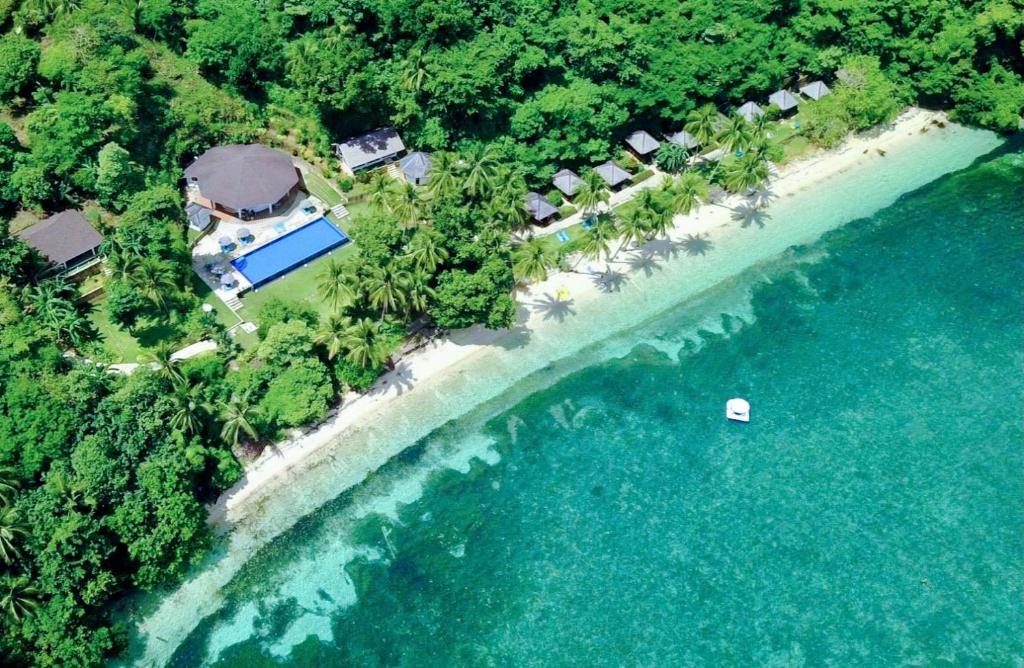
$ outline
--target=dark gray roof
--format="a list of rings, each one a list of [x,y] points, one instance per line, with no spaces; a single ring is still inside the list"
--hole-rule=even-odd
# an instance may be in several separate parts
[[[399,160],[399,165],[406,177],[413,180],[424,178],[430,171],[432,162],[428,153],[422,152],[413,152]]]
[[[782,89],[775,92],[769,96],[769,104],[774,104],[779,107],[780,110],[787,111],[797,106],[798,102],[797,98],[787,90]]]
[[[567,196],[572,196],[578,191],[582,183],[581,178],[575,173],[568,169],[562,169],[553,176],[552,182],[555,187]]]
[[[196,183],[201,194],[213,202],[235,210],[250,209],[261,209],[280,200],[299,183],[299,176],[290,156],[286,154],[259,144],[229,145],[211,148],[194,161],[185,171],[186,180]]]
[[[625,140],[639,155],[646,155],[658,149],[660,145],[658,141],[648,133],[642,130],[638,130],[629,135]]]
[[[765,112],[760,108],[762,107],[751,101],[747,101],[742,106],[737,109],[736,113],[745,118],[748,122],[752,122],[757,117],[763,116]]]
[[[667,135],[666,138],[669,142],[679,145],[687,149],[695,148],[699,146],[698,140],[689,133],[684,130],[680,130],[680,131]]]
[[[382,128],[354,137],[335,145],[337,155],[349,168],[354,170],[371,163],[397,154],[405,149],[404,144],[396,131],[392,128]]]
[[[539,222],[544,220],[558,213],[558,209],[537,192],[529,192],[526,197],[525,206],[526,210],[532,214],[533,218]]]
[[[800,88],[800,93],[809,98],[816,100],[828,95],[831,91],[822,81],[818,80],[810,83]]]
[[[198,203],[194,202],[190,202],[185,206],[186,215],[189,221],[190,226],[197,230],[201,231],[208,227],[211,222],[211,217],[212,211]]]
[[[79,210],[66,210],[50,217],[18,233],[19,237],[26,243],[34,248],[54,264],[63,264],[81,255],[97,248],[104,239],[84,218]]]
[[[594,168],[594,171],[598,173],[605,181],[610,186],[614,187],[630,179],[632,175],[617,165],[613,161],[609,161]]]

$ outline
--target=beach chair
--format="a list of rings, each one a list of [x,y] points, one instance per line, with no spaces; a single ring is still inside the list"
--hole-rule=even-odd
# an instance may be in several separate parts
[[[570,238],[568,234],[565,230],[561,230],[556,233],[556,238],[563,243],[569,242]]]

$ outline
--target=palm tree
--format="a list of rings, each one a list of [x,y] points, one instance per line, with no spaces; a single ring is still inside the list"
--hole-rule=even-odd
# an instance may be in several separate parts
[[[162,311],[167,307],[167,294],[173,294],[178,291],[173,269],[164,262],[155,258],[144,258],[134,269],[130,277],[130,283],[144,296]]]
[[[425,313],[428,307],[429,301],[435,297],[435,291],[429,284],[431,277],[428,273],[422,270],[417,270],[411,273],[407,290],[407,302],[409,309],[413,313]]]
[[[28,305],[35,318],[55,333],[75,310],[74,305],[70,297],[71,289],[63,278],[54,278],[43,282],[28,291]]]
[[[678,144],[667,141],[661,144],[656,154],[655,159],[659,167],[664,171],[674,174],[678,173],[686,167],[689,157],[685,148]]]
[[[408,272],[398,268],[393,263],[381,268],[375,268],[366,280],[367,292],[371,305],[382,310],[380,320],[382,321],[389,310],[395,310],[407,302],[407,292],[410,280]]]
[[[221,438],[233,448],[237,448],[243,433],[247,435],[255,441],[259,436],[253,424],[258,416],[258,411],[249,401],[248,394],[241,396],[233,395],[229,402],[221,402],[220,406],[223,423],[221,431]]]
[[[441,244],[443,236],[433,228],[423,227],[416,231],[406,248],[405,255],[413,260],[416,269],[420,269],[432,273],[448,256],[448,252]]]
[[[38,599],[39,591],[27,577],[7,574],[0,581],[0,612],[7,624],[12,626],[35,614],[39,607]]]
[[[599,174],[591,169],[583,173],[580,186],[574,198],[574,202],[579,206],[585,217],[592,216],[598,211],[599,205],[608,203],[610,196],[607,184]]]
[[[646,240],[650,230],[653,217],[652,212],[640,208],[636,208],[629,211],[619,219],[618,231],[622,236],[621,243],[612,258],[617,256],[627,245],[634,244],[639,248]]]
[[[144,362],[157,365],[160,374],[175,384],[182,383],[185,379],[183,374],[178,366],[179,362],[173,358],[174,350],[172,346],[166,342],[162,342],[141,356]]]
[[[385,171],[378,171],[372,178],[369,184],[369,193],[368,200],[371,207],[379,213],[390,211],[390,206],[391,196],[390,192],[391,180]]]
[[[706,104],[692,111],[687,115],[684,129],[698,141],[703,146],[709,144],[715,136],[718,120],[718,113],[715,107],[710,104]]]
[[[543,239],[531,236],[527,240],[516,247],[512,255],[512,263],[513,274],[517,281],[528,281],[539,282],[548,279],[548,269],[556,264],[557,258],[556,252],[548,246]]]
[[[177,383],[173,396],[175,404],[175,410],[171,417],[169,425],[172,430],[188,436],[198,434],[202,431],[205,408],[199,397],[203,387],[199,385],[190,387],[186,382]]]
[[[725,177],[726,185],[734,192],[750,191],[768,178],[769,172],[767,164],[761,155],[754,153],[749,153],[733,162],[727,170]]]
[[[438,198],[452,194],[458,190],[458,164],[456,156],[449,152],[436,152],[431,157],[431,168],[429,181],[427,186],[430,193],[433,197]]]
[[[592,226],[590,230],[586,231],[579,246],[580,258],[600,260],[603,255],[606,259],[611,259],[611,243],[617,236],[616,224],[607,216],[601,216]]]
[[[350,318],[337,314],[333,314],[322,324],[319,332],[316,338],[316,342],[327,347],[328,355],[328,359],[334,359],[337,355],[344,347],[344,341],[351,326],[352,322]]]
[[[348,350],[346,356],[347,360],[363,368],[375,368],[383,364],[387,356],[383,343],[380,339],[380,324],[368,318],[364,318],[355,323],[349,330],[344,341],[345,346]]]
[[[355,296],[355,290],[353,286],[353,275],[345,265],[336,259],[331,259],[323,268],[318,275],[317,289],[322,298],[329,302],[336,311],[344,303],[352,301]]]
[[[719,132],[716,137],[723,149],[729,152],[734,152],[747,149],[753,140],[753,134],[751,126],[746,119],[738,114],[734,114]]]
[[[401,74],[401,89],[415,93],[419,92],[423,87],[428,75],[427,68],[428,62],[428,56],[424,54],[422,50],[417,48],[411,51],[404,64]]]
[[[10,503],[19,486],[18,479],[13,468],[6,466],[0,466],[0,503],[5,504]]]
[[[468,151],[465,157],[466,162],[465,177],[463,183],[463,188],[469,196],[481,202],[493,188],[495,183],[495,177],[498,165],[495,149],[490,145],[479,145]]]
[[[13,506],[5,504],[0,507],[0,557],[5,563],[10,564],[21,555],[15,542],[21,538],[28,535],[28,527],[20,519],[17,512]]]
[[[670,190],[672,212],[679,215],[688,215],[701,204],[707,201],[709,194],[709,183],[697,173],[691,172],[682,175]]]
[[[422,199],[417,188],[408,182],[403,187],[391,197],[390,209],[398,219],[400,223],[407,227],[415,226],[422,218]]]

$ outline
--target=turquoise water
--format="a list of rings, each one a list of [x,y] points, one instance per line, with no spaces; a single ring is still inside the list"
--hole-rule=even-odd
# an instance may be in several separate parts
[[[517,400],[490,402],[436,431],[370,479],[312,514],[251,559],[224,592],[223,606],[184,641],[171,666],[732,665],[1017,665],[1024,661],[1021,544],[1024,504],[1021,408],[1024,331],[1024,157],[1002,150],[810,245],[798,248],[624,333],[613,347],[623,353],[554,363],[509,392]],[[752,401],[754,422],[743,426],[724,421],[724,400],[738,394]]]

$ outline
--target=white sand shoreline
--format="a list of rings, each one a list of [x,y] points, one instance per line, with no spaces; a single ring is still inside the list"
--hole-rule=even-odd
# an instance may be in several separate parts
[[[430,342],[405,357],[366,394],[345,396],[340,408],[326,421],[303,435],[268,448],[261,457],[248,467],[242,480],[225,492],[211,508],[209,522],[221,530],[244,521],[250,512],[283,480],[293,481],[315,453],[332,444],[337,444],[348,430],[356,427],[372,412],[402,396],[417,392],[425,381],[439,377],[507,336],[508,332],[474,328],[455,332]],[[835,149],[817,152],[784,168],[771,180],[770,187],[775,198],[793,196],[870,159],[884,160],[883,152],[893,151],[902,141],[934,126],[933,121],[948,122],[943,113],[910,108],[890,126],[852,137]],[[745,198],[733,196],[726,205],[706,205],[690,216],[678,216],[670,236],[678,242],[685,236],[736,233],[736,226],[720,229],[736,220],[730,207],[747,202]],[[576,305],[603,295],[594,277],[579,273],[553,273],[546,282],[531,285],[520,294],[520,302],[527,303],[548,298],[564,287]],[[541,326],[544,315],[540,310],[523,309],[526,313],[516,334],[533,333]],[[615,269],[629,253],[624,251],[617,260]],[[605,263],[593,263],[598,271],[604,271]],[[545,327],[558,325],[544,322]]]

